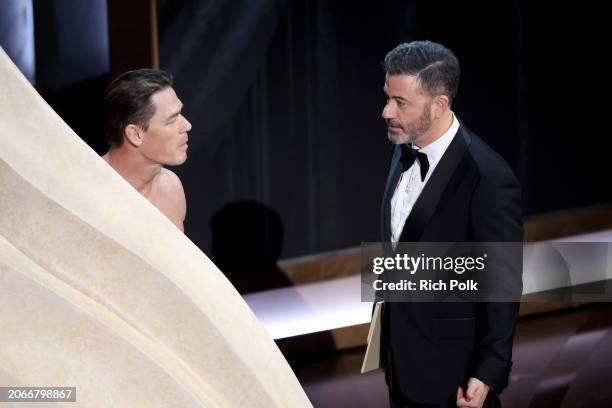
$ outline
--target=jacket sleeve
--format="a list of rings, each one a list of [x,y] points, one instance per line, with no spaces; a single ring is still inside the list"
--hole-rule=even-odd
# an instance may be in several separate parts
[[[470,227],[473,242],[523,242],[523,234],[521,200],[521,192],[518,182],[508,167],[502,167],[482,175],[472,195]],[[476,308],[476,345],[472,376],[479,379],[491,387],[493,392],[500,393],[507,385],[512,363],[512,345],[519,306],[519,302],[480,302]],[[522,255],[519,267],[511,271],[509,265],[504,272],[505,264],[498,264],[496,273],[515,273],[514,279],[518,282],[518,297],[522,289]],[[522,254],[522,244],[518,245]]]

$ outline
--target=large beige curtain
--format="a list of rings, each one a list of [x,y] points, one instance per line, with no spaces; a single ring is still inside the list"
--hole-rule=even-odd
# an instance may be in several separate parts
[[[180,407],[199,406],[222,407],[302,407],[311,405],[284,357],[248,307],[214,264],[153,206],[121,178],[60,119],[30,85],[0,49],[0,386],[71,386],[77,388],[77,405],[89,407]]]

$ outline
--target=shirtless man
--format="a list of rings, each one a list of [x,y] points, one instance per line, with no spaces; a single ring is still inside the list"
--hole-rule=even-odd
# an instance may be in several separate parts
[[[184,191],[180,179],[172,172],[162,166],[168,165],[173,166],[182,164],[187,160],[188,134],[192,126],[181,113],[182,105],[172,87],[172,77],[164,71],[152,69],[141,69],[124,73],[109,85],[104,98],[105,130],[109,150],[103,157],[118,173],[174,223],[182,232],[186,211],[186,203]]]

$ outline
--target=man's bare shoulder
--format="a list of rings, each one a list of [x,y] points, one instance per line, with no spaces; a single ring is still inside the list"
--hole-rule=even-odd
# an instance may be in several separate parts
[[[152,201],[159,208],[177,225],[182,225],[186,215],[186,202],[184,190],[181,182],[178,176],[170,170],[162,168],[160,173],[157,177],[156,184],[156,192],[155,197]]]
[[[162,168],[158,178],[159,178],[158,183],[159,190],[162,196],[169,201],[181,205],[178,207],[186,207],[184,189],[179,177],[175,173],[168,169]]]
[[[170,170],[166,168],[162,168],[159,176],[160,178],[160,185],[167,189],[170,193],[171,191],[184,193],[183,187],[179,177],[175,173]]]

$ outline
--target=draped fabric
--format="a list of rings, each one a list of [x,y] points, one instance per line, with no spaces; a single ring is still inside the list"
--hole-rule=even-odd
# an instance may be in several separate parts
[[[317,0],[159,1],[160,65],[176,74],[177,90],[194,125],[189,162],[177,170],[185,181],[189,205],[187,232],[205,251],[214,243],[208,220],[225,205],[250,199],[278,213],[284,228],[283,257],[327,251],[379,239],[378,213],[390,147],[380,115],[385,102],[382,90],[384,78],[380,63],[386,52],[404,40],[427,39],[444,43],[456,53],[462,65],[461,87],[452,108],[459,118],[507,160],[522,184],[525,215],[612,202],[612,189],[595,188],[584,179],[610,176],[605,149],[591,148],[571,166],[567,165],[566,147],[576,142],[578,135],[596,135],[601,131],[582,102],[598,88],[582,83],[566,87],[568,69],[578,78],[589,78],[591,65],[577,62],[586,55],[597,55],[596,30],[574,24],[569,30],[566,21],[589,21],[595,14],[588,8],[554,8],[526,1],[452,3],[388,0],[377,3]],[[270,234],[264,217],[251,235],[264,239]],[[599,139],[590,137],[588,143],[600,143]],[[240,225],[229,225],[239,234]],[[564,186],[572,185],[571,194]]]
[[[346,247],[377,238],[377,214],[389,148],[380,112],[384,102],[382,87],[384,78],[380,63],[386,50],[392,46],[401,25],[406,38],[411,38],[411,3],[397,2],[377,10],[355,4],[320,1],[246,1],[160,2],[160,65],[175,75],[177,93],[185,105],[184,112],[193,125],[188,162],[176,170],[184,182],[189,206],[185,232],[203,248],[215,247],[209,224],[211,217],[229,203],[252,200],[268,207],[280,216],[284,231],[282,256],[286,257]],[[269,237],[269,224],[264,220],[246,234],[254,239]],[[396,22],[384,28],[391,7],[401,12],[390,19]],[[245,233],[247,226],[230,224],[237,234]]]

